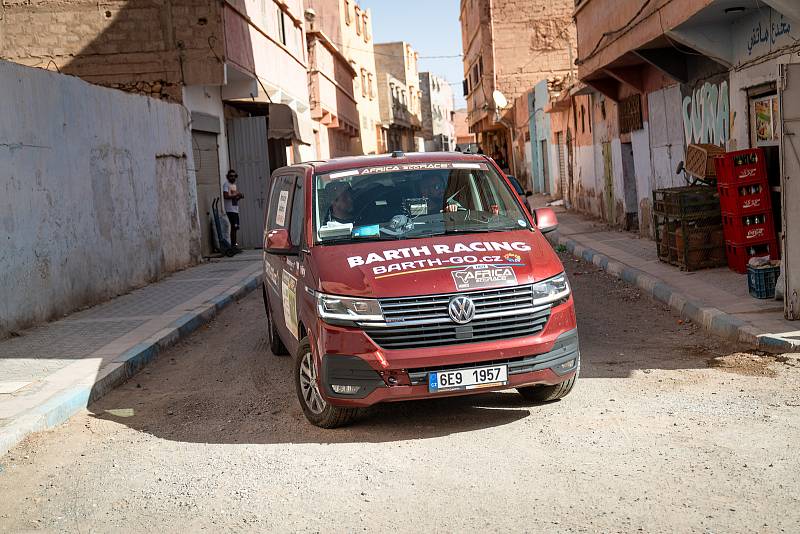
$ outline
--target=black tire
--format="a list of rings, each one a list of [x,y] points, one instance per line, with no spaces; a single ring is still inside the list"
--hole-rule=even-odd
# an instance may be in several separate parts
[[[301,340],[295,359],[294,373],[297,396],[305,416],[310,423],[321,428],[330,429],[348,425],[358,414],[360,409],[336,407],[325,401],[320,393],[317,378],[316,360],[313,355],[309,341],[307,337]],[[307,384],[315,384],[316,390],[312,390]]]
[[[266,287],[262,284],[262,293],[267,319],[267,328],[269,347],[273,355],[284,356],[290,353],[280,338],[271,315],[267,294]]]
[[[523,387],[517,388],[518,393],[525,399],[539,403],[544,403],[559,400],[565,397],[571,392],[574,387],[579,375],[579,369],[571,378],[557,385],[543,385]]]

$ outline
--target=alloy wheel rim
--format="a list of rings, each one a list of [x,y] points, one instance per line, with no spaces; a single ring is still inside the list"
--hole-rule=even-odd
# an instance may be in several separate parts
[[[320,414],[326,408],[326,402],[321,396],[318,385],[316,367],[314,364],[312,354],[308,351],[302,356],[300,368],[300,384],[302,397],[306,405],[313,414]]]

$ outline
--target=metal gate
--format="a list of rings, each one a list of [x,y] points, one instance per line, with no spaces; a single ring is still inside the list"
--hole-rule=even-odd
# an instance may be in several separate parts
[[[267,119],[263,116],[253,117],[229,119],[227,125],[229,156],[231,168],[236,170],[238,174],[237,187],[244,197],[239,203],[240,211],[240,229],[237,237],[241,248],[263,248],[264,220],[270,173],[267,134]]]
[[[794,320],[800,319],[800,253],[800,64],[781,65],[781,86],[780,97],[782,124],[781,149],[781,191],[783,224],[782,269],[785,281],[785,315],[787,319]]]
[[[201,234],[201,255],[208,256],[212,253],[211,226],[211,207],[213,199],[220,196],[220,184],[219,157],[217,139],[217,134],[203,131],[192,130],[192,137],[193,151],[197,192],[197,204],[200,222]]]

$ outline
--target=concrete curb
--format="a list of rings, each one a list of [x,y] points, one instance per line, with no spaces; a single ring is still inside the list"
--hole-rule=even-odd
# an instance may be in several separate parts
[[[224,308],[258,288],[262,282],[261,273],[250,276],[245,280],[176,320],[153,336],[139,343],[113,359],[98,371],[59,391],[34,409],[14,418],[5,426],[0,429],[0,456],[5,454],[28,435],[57,426],[137,373],[161,352],[185,338],[201,326],[209,322]]]
[[[797,351],[800,347],[800,343],[768,334],[762,334],[750,324],[717,308],[709,307],[698,301],[693,301],[660,279],[609,257],[574,240],[555,232],[546,236],[552,245],[563,245],[571,254],[597,266],[630,284],[635,285],[655,300],[669,306],[683,318],[693,321],[712,333],[729,340],[750,345],[761,350],[774,353]]]

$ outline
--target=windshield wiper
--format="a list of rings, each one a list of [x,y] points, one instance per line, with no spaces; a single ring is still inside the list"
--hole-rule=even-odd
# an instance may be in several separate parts
[[[444,234],[476,233],[500,232],[505,231],[520,230],[525,228],[518,226],[512,226],[501,226],[493,227],[489,226],[485,227],[472,227],[454,228],[445,230]]]
[[[319,240],[317,244],[322,245],[354,244],[355,243],[394,240],[395,238],[388,239],[377,236],[361,237],[357,237],[350,236],[346,237],[343,237],[332,239]]]

